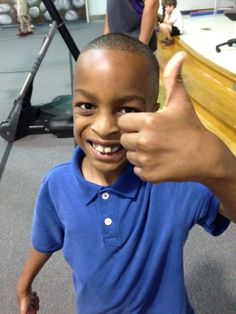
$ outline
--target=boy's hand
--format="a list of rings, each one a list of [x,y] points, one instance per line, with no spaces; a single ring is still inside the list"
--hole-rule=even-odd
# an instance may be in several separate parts
[[[31,292],[27,295],[23,296],[17,296],[18,302],[19,314],[36,314],[39,309],[39,299],[36,293],[37,292]]]
[[[31,287],[33,281],[43,266],[48,260],[52,254],[41,253],[32,248],[30,251],[29,256],[26,262],[23,270],[16,284],[16,293],[18,304],[19,314],[36,314],[39,309],[39,299],[36,293],[32,291]]]
[[[215,165],[214,155],[215,157],[220,146],[218,138],[208,131],[201,123],[196,114],[184,87],[181,76],[181,69],[185,56],[185,52],[179,52],[170,60],[165,69],[164,74],[164,83],[166,91],[166,105],[164,109],[154,113],[136,113],[126,114],[120,117],[118,122],[121,129],[124,132],[121,137],[121,144],[128,150],[127,155],[128,160],[134,165],[134,172],[143,180],[156,183],[163,181],[195,181],[204,182],[206,176],[211,176],[211,170],[210,166]]]

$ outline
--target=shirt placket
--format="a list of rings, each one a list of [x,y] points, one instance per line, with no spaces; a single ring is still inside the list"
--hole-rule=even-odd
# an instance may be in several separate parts
[[[120,245],[119,226],[119,222],[117,208],[116,203],[117,205],[117,196],[113,193],[110,192],[112,191],[102,191],[99,195],[99,206],[100,220],[102,236],[103,242],[106,248],[107,247],[118,246]]]

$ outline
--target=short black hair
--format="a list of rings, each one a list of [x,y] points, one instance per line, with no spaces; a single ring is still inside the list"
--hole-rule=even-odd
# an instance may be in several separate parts
[[[177,0],[164,0],[164,4],[167,6],[168,5],[173,5],[175,9],[176,6],[177,8]]]
[[[117,50],[121,50],[134,53],[145,57],[150,61],[154,68],[157,68],[159,71],[159,66],[156,58],[152,51],[149,47],[145,45],[139,40],[130,36],[124,34],[116,33],[108,33],[110,34],[102,35],[94,39],[89,43],[85,46],[81,52],[82,53],[89,50],[98,49],[113,50],[113,49]]]
[[[143,43],[137,39],[125,34],[117,33],[110,33],[108,34],[102,35],[96,38],[90,42],[82,49],[81,53],[91,50],[103,49],[106,50],[117,50],[129,52],[142,56],[150,62],[153,72],[152,74],[155,78],[159,85],[159,65],[156,57],[151,49]]]

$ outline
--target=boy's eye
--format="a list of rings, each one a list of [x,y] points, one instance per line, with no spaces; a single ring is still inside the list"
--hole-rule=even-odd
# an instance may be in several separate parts
[[[95,112],[96,108],[93,104],[84,102],[77,102],[74,107],[75,113],[80,115],[87,116],[91,115]]]
[[[83,110],[88,111],[90,111],[94,109],[94,105],[93,105],[89,103],[83,103],[76,105]]]
[[[132,113],[137,112],[139,111],[135,108],[128,107],[124,107],[120,109],[120,112],[123,114],[128,113]]]

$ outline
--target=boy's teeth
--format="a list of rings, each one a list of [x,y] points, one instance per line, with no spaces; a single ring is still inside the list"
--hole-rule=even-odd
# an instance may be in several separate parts
[[[105,147],[104,150],[105,153],[111,153],[112,152],[112,148],[110,147]]]
[[[107,154],[116,152],[118,151],[120,147],[118,146],[111,147],[107,146],[106,147],[99,144],[96,144],[92,143],[93,148],[97,150],[99,153],[103,153]]]

